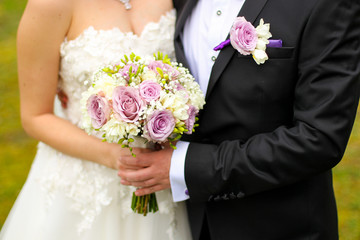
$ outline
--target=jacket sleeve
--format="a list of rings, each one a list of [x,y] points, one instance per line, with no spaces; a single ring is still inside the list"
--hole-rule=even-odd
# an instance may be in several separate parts
[[[360,2],[352,0],[329,1],[319,0],[312,10],[300,39],[298,65],[298,78],[295,90],[293,109],[294,109],[293,126],[280,126],[271,132],[254,135],[245,142],[236,141],[225,141],[218,145],[195,143],[189,145],[185,163],[185,178],[190,196],[190,200],[196,202],[207,201],[215,195],[223,194],[238,197],[238,198],[290,184],[333,168],[342,158],[351,132],[359,101],[360,83],[359,75],[360,71]]]

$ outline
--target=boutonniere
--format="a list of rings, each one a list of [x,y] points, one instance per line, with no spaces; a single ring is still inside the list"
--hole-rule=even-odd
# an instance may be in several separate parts
[[[231,28],[230,33],[230,39],[227,40],[221,43],[213,49],[216,51],[220,50],[227,46],[231,44],[240,54],[244,55],[248,55],[252,54],[255,61],[258,65],[263,63],[268,60],[268,56],[266,53],[266,47],[282,47],[282,40],[268,40],[272,36],[270,32],[270,24],[268,23],[264,24],[263,18],[261,19],[259,24],[256,28],[249,22],[243,17],[237,17]]]

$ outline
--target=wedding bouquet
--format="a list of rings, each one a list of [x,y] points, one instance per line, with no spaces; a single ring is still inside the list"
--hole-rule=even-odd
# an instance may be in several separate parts
[[[100,133],[104,141],[120,144],[130,150],[131,154],[135,157],[132,144],[135,138],[141,137],[145,142],[162,143],[169,142],[171,147],[175,148],[172,142],[180,139],[183,134],[191,134],[196,126],[197,117],[196,116],[205,103],[204,96],[198,84],[188,70],[180,64],[173,62],[161,53],[144,59],[133,53],[129,56],[125,55],[119,63],[103,67],[94,74],[91,80],[91,85],[87,91],[83,93],[81,102],[82,110],[82,127],[89,134]],[[155,194],[138,197],[133,194],[132,207],[133,211],[145,215],[149,212],[156,212],[158,208]]]

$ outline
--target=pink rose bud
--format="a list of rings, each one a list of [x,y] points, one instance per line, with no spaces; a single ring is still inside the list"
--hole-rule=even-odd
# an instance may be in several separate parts
[[[192,134],[192,131],[194,127],[195,122],[195,118],[198,113],[198,109],[195,107],[191,105],[190,104],[188,111],[189,118],[185,121],[185,125],[188,130],[188,131],[184,133],[188,134]]]
[[[233,25],[230,31],[230,37],[231,45],[242,54],[244,55],[248,55],[253,51],[254,51],[257,44],[258,38],[257,36],[255,27],[243,17],[238,17],[233,24]]]
[[[175,119],[171,111],[169,110],[158,110],[153,113],[149,118],[145,126],[145,136],[148,140],[152,141],[161,142],[165,142],[170,135],[173,131],[175,126]]]
[[[139,119],[139,115],[145,105],[145,104],[140,95],[138,90],[134,88],[130,87],[119,86],[114,89],[113,96],[113,108],[118,117],[122,120],[126,122],[135,122]]]
[[[131,63],[126,65],[120,70],[121,75],[128,81],[129,81],[129,75],[130,67],[132,67],[132,73],[134,74],[136,73],[138,69],[138,65],[134,64],[135,63]]]
[[[103,97],[93,94],[95,95],[91,95],[87,101],[87,107],[88,113],[91,119],[93,127],[96,129],[98,129],[104,125],[109,119],[111,110],[107,100]]]
[[[140,95],[146,102],[149,102],[153,100],[157,100],[160,96],[160,95],[162,88],[159,84],[150,80],[145,80],[147,81],[142,82],[139,87]]]

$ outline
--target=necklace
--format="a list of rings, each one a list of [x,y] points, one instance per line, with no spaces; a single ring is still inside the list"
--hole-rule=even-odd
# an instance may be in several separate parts
[[[125,9],[128,10],[130,10],[132,7],[130,3],[130,0],[118,0],[121,2],[125,5]]]

